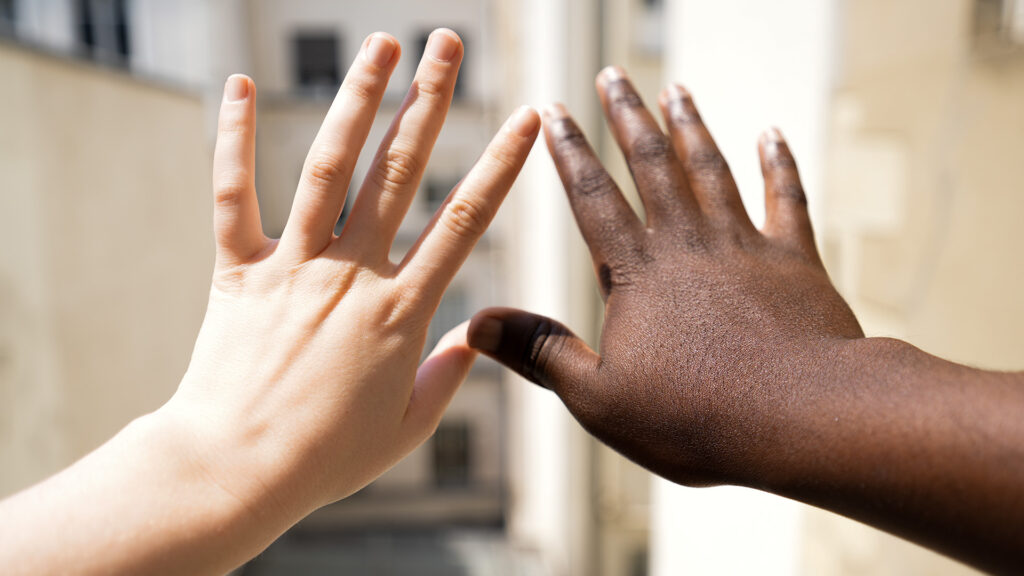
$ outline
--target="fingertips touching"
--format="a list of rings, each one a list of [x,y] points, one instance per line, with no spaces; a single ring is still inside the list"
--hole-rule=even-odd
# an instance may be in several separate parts
[[[521,138],[529,140],[531,146],[537,135],[541,124],[540,115],[531,107],[525,105],[518,108],[509,118],[503,128],[510,133]]]

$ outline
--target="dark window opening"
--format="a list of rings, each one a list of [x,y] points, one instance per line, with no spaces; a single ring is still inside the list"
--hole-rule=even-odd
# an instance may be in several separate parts
[[[15,0],[0,0],[0,35],[13,35],[15,31],[16,17],[16,5]]]
[[[293,42],[295,70],[295,80],[297,87],[300,91],[316,94],[333,94],[341,84],[340,57],[340,43],[337,35],[332,32],[304,32],[296,35]]]
[[[78,0],[76,4],[77,30],[77,41],[82,53],[91,59],[122,65],[127,64],[131,55],[131,41],[128,0]]]
[[[468,422],[462,421],[449,422],[443,421],[438,427],[433,439],[433,464],[435,484],[441,488],[464,487],[468,486],[470,481],[471,451],[470,446],[470,426]]]
[[[444,202],[453,188],[458,183],[458,179],[448,179],[428,178],[424,186],[427,205],[428,209],[432,212],[437,210]]]
[[[976,0],[974,8],[974,26],[976,34],[987,36],[994,36],[999,34],[1003,25],[1003,19],[1005,11],[1004,0]]]
[[[459,34],[464,46],[463,54],[463,59],[461,63],[453,93],[453,100],[461,100],[465,95],[465,91],[467,62],[469,50],[465,49],[466,39],[462,34]],[[417,57],[412,63],[414,67],[414,72],[425,52],[426,45],[431,32],[425,32],[420,35],[417,45],[418,50]]]
[[[1024,0],[975,0],[973,12],[973,22],[975,46],[983,50],[992,50],[996,52],[1019,51],[1024,45]]]

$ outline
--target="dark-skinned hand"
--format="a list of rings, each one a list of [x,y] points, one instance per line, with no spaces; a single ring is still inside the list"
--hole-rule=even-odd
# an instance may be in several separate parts
[[[760,231],[749,220],[728,166],[685,89],[669,85],[658,100],[669,132],[665,135],[621,69],[609,67],[598,76],[597,87],[611,130],[629,165],[647,217],[640,220],[564,108],[555,104],[542,115],[547,143],[592,258],[606,312],[597,352],[558,321],[522,311],[495,307],[476,314],[469,328],[468,343],[526,378],[556,393],[584,428],[622,454],[663,477],[687,485],[737,484],[766,490],[851,516],[986,569],[1011,572],[1024,567],[1024,406],[1024,375],[987,373],[948,363],[895,339],[865,338],[855,316],[831,283],[817,251],[795,160],[778,129],[763,133],[758,149],[765,183],[766,222]]]
[[[831,284],[815,248],[804,195],[792,155],[778,130],[767,131],[759,146],[766,184],[767,220],[761,232],[749,221],[730,170],[686,91],[675,85],[666,90],[660,102],[670,134],[664,134],[630,83],[617,68],[606,69],[598,78],[598,91],[614,135],[627,160],[646,212],[646,224],[635,214],[565,109],[557,104],[543,114],[547,142],[593,260],[605,306],[605,319],[598,354],[558,322],[518,311],[493,309],[477,316],[470,328],[470,342],[536,383],[554,391],[587,430],[632,459],[664,477],[685,484],[736,482],[749,445],[768,440],[758,424],[771,415],[762,413],[789,396],[787,374],[806,362],[814,362],[838,341],[863,335],[853,314]]]

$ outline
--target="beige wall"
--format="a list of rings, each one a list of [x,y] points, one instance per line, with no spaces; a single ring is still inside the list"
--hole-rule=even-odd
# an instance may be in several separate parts
[[[971,2],[964,0],[898,2],[870,1],[849,3],[845,34],[848,44],[831,127],[827,249],[838,281],[871,332],[900,336],[938,355],[987,368],[1022,369],[1024,337],[1024,271],[1018,254],[1024,243],[1024,229],[1019,225],[1024,207],[1024,164],[1019,161],[1024,145],[1024,49],[1001,54],[977,49],[971,27]]]
[[[196,96],[140,82],[127,75],[0,44],[0,74],[4,87],[4,106],[0,107],[0,495],[7,494],[59,469],[102,442],[135,416],[155,408],[171,394],[184,371],[203,312],[213,252],[208,201],[210,151],[204,132],[202,104]]]
[[[965,0],[860,0],[845,3],[839,80],[830,125],[825,247],[829,268],[869,334],[901,337],[935,354],[969,364],[996,369],[1024,369],[1024,267],[1019,252],[1023,248],[1024,166],[1020,159],[1024,146],[1024,53],[977,51],[972,30],[972,2]],[[972,571],[929,552],[857,524],[821,512],[809,511],[805,523],[805,574],[958,574]]]

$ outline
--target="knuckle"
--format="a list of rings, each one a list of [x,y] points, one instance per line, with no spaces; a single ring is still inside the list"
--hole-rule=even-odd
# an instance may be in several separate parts
[[[532,382],[554,391],[569,405],[576,407],[579,403],[574,397],[580,383],[573,381],[567,372],[554,369],[557,363],[574,362],[567,347],[574,337],[567,328],[546,318],[540,318],[526,342],[526,348],[522,354],[521,374]]]
[[[514,159],[515,155],[513,150],[506,147],[496,147],[492,146],[487,148],[484,154],[487,159],[491,167],[495,168],[497,172],[502,172],[515,171],[518,167],[517,163]]]
[[[637,268],[650,263],[651,258],[642,247],[635,247],[624,251],[617,260],[622,260],[613,265],[607,262],[600,264],[597,270],[599,285],[603,295],[607,298],[613,291],[620,291],[632,287],[635,283],[635,278],[638,272]]]
[[[382,299],[384,303],[378,323],[388,334],[405,335],[426,330],[429,323],[429,315],[424,315],[423,310],[428,309],[421,292],[410,287],[396,288],[390,297]],[[422,318],[426,316],[426,321]]]
[[[694,151],[687,155],[685,165],[687,171],[702,177],[714,178],[718,178],[729,173],[729,167],[727,162],[724,157],[717,148],[705,147]]]
[[[527,342],[527,348],[524,352],[522,369],[524,375],[532,381],[547,387],[551,387],[545,376],[547,366],[551,359],[556,356],[562,345],[557,342],[562,339],[556,338],[557,326],[548,319],[540,319]]]
[[[214,197],[215,206],[222,208],[230,208],[238,206],[242,201],[247,192],[246,188],[242,185],[236,184],[226,184],[217,187]]]
[[[214,188],[214,197],[215,205],[219,207],[234,207],[241,203],[249,191],[248,175],[240,172],[230,172],[221,175],[216,186]]]
[[[429,76],[419,79],[416,84],[417,97],[423,96],[428,102],[428,104],[436,104],[444,100],[448,94],[450,81],[449,83],[445,77],[440,78]]]
[[[447,228],[460,238],[470,239],[479,237],[486,229],[490,219],[484,209],[474,201],[462,196],[455,196],[449,203],[444,213]]]
[[[549,130],[553,137],[552,141],[556,149],[575,149],[586,146],[586,141],[582,132],[576,124],[569,118],[561,118],[552,122]]]
[[[631,155],[634,161],[651,162],[658,162],[662,161],[668,157],[671,149],[671,145],[668,139],[664,134],[646,131],[635,138],[634,138],[630,145]]]
[[[802,206],[807,206],[807,198],[803,187],[800,181],[789,181],[776,188],[776,195],[779,200],[793,203]]]
[[[231,137],[238,137],[248,135],[250,128],[250,124],[246,119],[232,115],[222,115],[218,121],[218,138]]]
[[[788,153],[778,153],[773,155],[768,159],[767,164],[770,169],[777,170],[796,170],[797,166],[794,158]]]
[[[217,137],[232,136],[243,136],[249,133],[252,127],[252,124],[247,116],[243,114],[233,113],[221,113],[217,120]]]
[[[589,197],[600,196],[608,193],[614,190],[615,185],[610,176],[604,169],[598,168],[589,168],[582,171],[574,179],[572,183],[572,188],[579,196]]]
[[[348,170],[347,164],[340,159],[326,154],[321,153],[313,157],[308,163],[304,173],[309,183],[315,186],[329,186],[339,181]]]
[[[555,151],[560,157],[583,155],[588,148],[587,142],[583,134],[576,128],[569,130],[560,131],[553,142]]]
[[[384,154],[375,167],[375,177],[377,185],[383,189],[402,188],[413,184],[420,169],[419,162],[414,155],[392,145]]]
[[[608,86],[608,95],[609,103],[612,107],[619,108],[643,108],[643,104],[642,100],[630,83],[626,80],[622,79],[611,82]]]
[[[352,76],[347,79],[343,86],[347,96],[357,101],[367,104],[371,103],[375,101],[380,90],[379,85],[375,78],[371,78]]]

